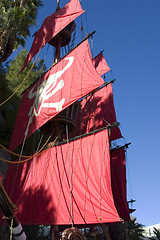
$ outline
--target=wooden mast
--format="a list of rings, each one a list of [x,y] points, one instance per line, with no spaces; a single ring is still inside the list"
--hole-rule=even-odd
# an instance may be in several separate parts
[[[77,110],[77,106],[80,106],[76,103],[74,103],[66,109],[64,110],[46,124],[50,127],[48,128],[54,131],[53,135],[53,139],[57,137],[57,142],[58,142],[62,141],[62,134],[64,138],[65,133],[64,133],[66,130],[64,126],[68,125],[68,131],[72,132],[75,127],[75,122],[74,122],[76,110]],[[70,42],[71,40],[71,35],[75,28],[75,22],[73,21],[67,26],[58,33],[54,38],[50,40],[49,44],[53,46],[55,49],[55,55],[52,63],[56,63],[60,60],[61,56],[61,47],[67,46]],[[50,234],[50,240],[55,240],[57,239],[58,229],[58,225],[51,225]],[[57,6],[56,10],[57,12],[60,8],[60,0],[57,0]]]

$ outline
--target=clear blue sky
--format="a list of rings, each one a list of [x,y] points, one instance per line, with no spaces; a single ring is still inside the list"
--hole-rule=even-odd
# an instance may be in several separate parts
[[[160,192],[159,188],[160,182],[160,171],[159,142],[160,128],[159,124],[160,114],[159,98],[160,80],[160,0],[105,0],[101,1],[93,0],[81,0],[82,8],[86,11],[82,18],[85,32],[91,32],[95,29],[93,56],[104,50],[104,55],[112,71],[113,77],[117,79],[113,86],[115,107],[117,115],[117,119],[120,123],[120,127],[123,135],[127,142],[132,142],[127,153],[127,176],[128,200],[135,199],[136,201],[132,207],[137,209],[133,215],[137,217],[137,221],[147,226],[160,223]],[[32,34],[37,31],[46,16],[55,11],[56,5],[56,0],[43,0],[44,6],[39,12],[37,22],[37,26],[31,30]],[[26,47],[30,49],[33,38],[28,39]],[[68,0],[60,0],[61,7],[68,2]],[[80,28],[80,23],[81,17],[78,17],[77,29]]]

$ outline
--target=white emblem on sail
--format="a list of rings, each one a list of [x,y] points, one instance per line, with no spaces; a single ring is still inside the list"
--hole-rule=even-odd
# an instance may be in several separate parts
[[[31,99],[35,97],[33,104],[30,109],[29,113],[28,114],[29,119],[26,131],[25,132],[25,137],[27,137],[30,124],[32,123],[32,120],[34,116],[38,117],[40,113],[42,108],[55,108],[57,112],[58,111],[61,111],[64,103],[65,102],[65,98],[63,98],[58,102],[45,102],[45,101],[50,99],[53,95],[64,87],[64,82],[63,78],[60,82],[57,83],[58,78],[60,78],[65,71],[71,66],[74,60],[74,57],[69,57],[64,59],[65,60],[69,60],[69,61],[66,66],[62,70],[50,75],[48,78],[49,79],[44,79],[44,81],[37,87],[38,83],[30,90],[28,94],[28,98]],[[37,88],[37,90],[35,92],[34,90],[36,86]]]

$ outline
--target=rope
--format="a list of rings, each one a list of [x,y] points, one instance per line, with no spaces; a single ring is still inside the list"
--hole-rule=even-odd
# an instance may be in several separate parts
[[[11,220],[15,217],[15,214],[14,214],[10,217],[3,216],[2,219]]]
[[[71,214],[72,224],[72,228],[74,226],[73,217],[73,207],[72,194],[71,179],[70,163],[69,160],[70,160],[69,157],[69,144],[68,129],[68,124],[66,124],[66,129],[67,143],[67,147],[68,159],[69,173],[69,185],[70,193],[71,207]]]
[[[35,60],[34,61],[31,67],[23,81],[21,83],[16,89],[6,100],[1,103],[0,104],[1,107],[3,105],[10,100],[20,88],[26,80],[30,73],[35,64],[35,62],[36,62],[39,55],[40,51],[42,48],[44,41],[44,40],[46,36],[46,34],[43,40],[42,44],[38,53]]]
[[[10,100],[20,88],[26,80],[30,73],[35,64],[35,63],[37,60],[39,54],[38,54],[35,60],[27,74],[23,81],[21,83],[16,89],[4,102],[0,103],[0,106],[4,105],[4,104]]]
[[[18,154],[14,152],[13,152],[6,148],[2,145],[0,143],[0,147],[2,148],[13,155],[20,157],[21,158],[25,158],[32,157],[35,155],[30,156],[32,155],[27,156]],[[37,153],[36,151],[36,155],[38,153],[45,147],[52,135],[51,134],[45,143],[42,147]],[[5,159],[4,160],[5,162]]]
[[[99,202],[100,206],[99,204],[99,220],[101,220],[101,212],[102,198],[102,183],[101,179],[103,166],[104,166],[104,162],[106,150],[107,143],[109,139],[109,132],[106,128],[106,133],[108,134],[108,138],[106,138],[105,145],[105,146],[101,160],[101,167],[100,171],[99,184],[99,193],[100,197]]]
[[[12,236],[13,230],[12,232],[13,226],[13,219],[12,217],[11,221],[10,234],[10,240],[12,240]]]
[[[43,148],[45,147],[52,135],[50,135],[50,136],[40,150],[36,153],[31,156],[30,155],[27,159],[20,161],[11,161],[0,158],[0,161],[4,161],[3,162],[15,164],[24,163],[28,161],[34,157],[41,155],[43,153],[48,150],[48,148],[42,151]],[[53,146],[56,141],[58,137],[59,136],[57,136],[54,141],[53,143],[49,148]],[[21,157],[20,154],[19,156]]]
[[[11,200],[4,188],[2,182],[0,182],[0,187],[5,197],[10,205],[14,211],[17,211],[17,208]]]
[[[64,189],[63,186],[63,178],[65,174],[67,177],[65,165],[63,157],[63,156],[62,154],[63,168],[64,166],[63,171],[62,178],[61,175],[59,165],[57,153],[57,149],[55,149],[56,151],[56,159],[58,174],[59,181],[60,183],[61,189],[64,199],[66,207],[70,217],[72,217],[70,212],[69,207],[67,203],[67,202]],[[57,219],[57,213],[59,212],[56,212],[56,218],[54,219]],[[59,205],[59,200],[58,203]],[[67,179],[68,181],[68,178]],[[59,196],[60,198],[60,195]]]

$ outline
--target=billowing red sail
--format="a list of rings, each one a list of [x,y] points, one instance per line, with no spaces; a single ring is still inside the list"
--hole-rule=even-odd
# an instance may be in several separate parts
[[[120,149],[112,151],[111,154],[111,175],[112,189],[115,205],[120,217],[126,222],[130,220],[128,202],[127,204],[126,193],[126,170],[125,157],[125,153],[124,148],[120,148]]]
[[[10,149],[13,150],[37,129],[48,121],[61,111],[76,101],[95,89],[101,86],[104,82],[95,69],[92,63],[92,59],[89,46],[88,39],[82,43],[59,62],[50,70],[44,74],[42,78],[33,85],[24,93],[22,101],[19,110],[10,144]]]
[[[90,132],[97,129],[102,128],[109,124],[111,124],[116,121],[116,117],[114,105],[113,98],[112,84],[108,84],[108,85],[104,87],[98,91],[93,94],[93,96],[89,96],[81,101],[81,106],[82,106],[80,114],[77,117],[76,134],[79,135]],[[113,140],[117,139],[122,137],[120,131],[118,127],[112,129],[110,139]]]
[[[107,72],[111,70],[110,69],[104,57],[102,52],[100,53],[93,59],[93,63],[96,69],[100,76],[101,76]]]
[[[50,225],[54,224],[63,225],[71,224],[73,219],[74,224],[87,224],[115,222],[121,221],[114,204],[111,187],[110,158],[108,132],[106,129],[97,133],[78,139],[74,141],[51,148],[44,152],[39,156],[35,157],[27,163],[22,163],[18,165],[10,164],[5,181],[5,189],[18,208],[17,216],[21,224],[31,224]]]
[[[72,0],[62,8],[49,16],[45,19],[40,29],[36,32],[32,46],[30,51],[21,69],[21,71],[22,71],[30,60],[38,53],[40,49],[46,45],[50,40],[64,28],[76,18],[84,12],[81,7],[79,0]]]

